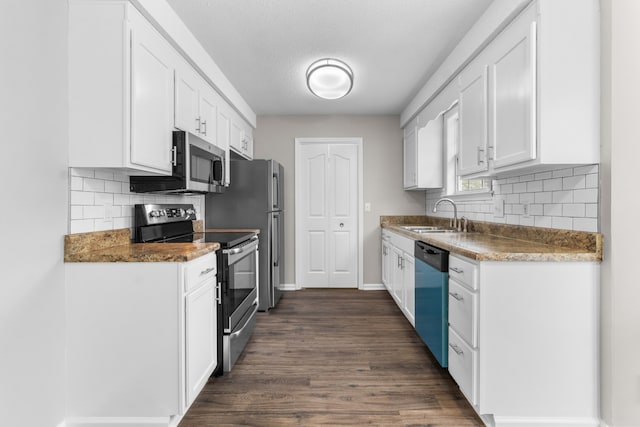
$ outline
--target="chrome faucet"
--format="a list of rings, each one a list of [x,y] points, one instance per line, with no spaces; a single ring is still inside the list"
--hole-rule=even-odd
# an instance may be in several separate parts
[[[452,227],[459,229],[459,224],[457,216],[457,207],[453,200],[452,200],[448,198],[442,198],[438,200],[437,200],[433,208],[433,213],[437,212],[437,208],[441,202],[449,202],[453,206],[454,212],[453,222]]]

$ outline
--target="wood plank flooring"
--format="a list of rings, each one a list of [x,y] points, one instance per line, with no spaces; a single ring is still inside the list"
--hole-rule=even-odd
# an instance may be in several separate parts
[[[445,369],[440,367],[386,291],[369,291],[326,289],[307,290],[285,293],[277,308],[267,313],[259,313],[253,337],[231,373],[210,380],[180,423],[179,427],[226,426],[286,427],[293,426],[477,426],[483,425]]]

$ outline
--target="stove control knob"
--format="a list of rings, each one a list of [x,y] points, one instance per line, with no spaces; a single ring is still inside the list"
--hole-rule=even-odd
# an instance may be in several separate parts
[[[160,215],[160,211],[156,210],[152,210],[151,212],[150,210],[149,216],[153,218],[159,217]]]
[[[196,212],[195,209],[190,208],[186,210],[186,214],[189,215],[195,215]]]

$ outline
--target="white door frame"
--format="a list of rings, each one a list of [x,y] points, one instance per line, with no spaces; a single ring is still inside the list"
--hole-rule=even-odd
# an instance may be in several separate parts
[[[363,282],[363,223],[364,219],[363,184],[363,137],[329,138],[305,138],[295,138],[295,177],[294,181],[295,192],[295,248],[301,247],[300,242],[300,236],[302,236],[300,210],[296,205],[304,198],[300,193],[301,189],[295,183],[300,181],[300,169],[297,160],[298,153],[302,145],[317,144],[346,144],[355,145],[357,149],[358,168],[357,172],[358,182],[357,186],[358,198],[357,221],[358,221],[357,232],[358,264],[357,279],[357,286],[360,290],[364,289]],[[301,289],[302,278],[300,273],[301,269],[299,263],[300,258],[294,249],[295,265],[296,290]]]

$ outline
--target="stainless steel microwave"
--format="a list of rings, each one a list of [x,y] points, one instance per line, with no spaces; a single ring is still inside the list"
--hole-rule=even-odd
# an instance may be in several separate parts
[[[182,131],[173,131],[172,168],[172,176],[130,176],[130,191],[143,193],[182,194],[190,194],[219,193],[225,190],[225,151],[190,133]]]

